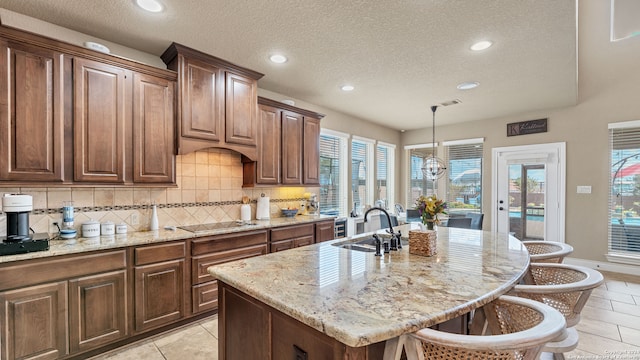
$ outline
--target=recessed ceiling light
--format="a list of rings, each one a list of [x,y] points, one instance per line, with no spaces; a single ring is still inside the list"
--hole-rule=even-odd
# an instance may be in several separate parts
[[[470,49],[474,51],[479,51],[484,50],[492,46],[493,42],[488,40],[484,40],[476,43],[471,46]]]
[[[457,85],[457,89],[462,90],[468,90],[473,89],[479,86],[479,82],[464,82]]]
[[[279,64],[287,62],[287,60],[288,60],[286,56],[279,54],[275,54],[270,56],[270,60],[275,63],[277,63]]]
[[[135,0],[136,4],[141,8],[147,11],[156,13],[162,11],[164,7],[163,6],[159,1],[155,0]]]
[[[354,86],[350,85],[343,85],[341,88],[341,90],[346,91],[353,91],[355,89]]]

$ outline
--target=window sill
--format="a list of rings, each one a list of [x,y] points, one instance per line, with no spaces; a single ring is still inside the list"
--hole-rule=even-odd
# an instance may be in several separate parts
[[[640,256],[636,256],[624,254],[614,253],[608,253],[610,254],[605,254],[605,256],[609,262],[628,264],[635,265],[640,265]]]

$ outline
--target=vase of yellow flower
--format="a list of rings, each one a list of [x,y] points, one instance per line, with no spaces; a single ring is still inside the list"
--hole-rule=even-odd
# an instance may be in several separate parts
[[[426,196],[422,195],[416,201],[416,208],[419,212],[422,222],[429,230],[433,230],[435,225],[441,224],[438,218],[438,214],[446,214],[447,204],[442,199],[438,199],[435,195],[430,196]]]

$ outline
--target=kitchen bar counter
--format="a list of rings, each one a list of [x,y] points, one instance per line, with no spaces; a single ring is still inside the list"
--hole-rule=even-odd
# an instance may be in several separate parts
[[[250,225],[243,225],[207,231],[200,231],[196,233],[180,229],[172,230],[143,231],[89,238],[62,239],[49,241],[49,251],[38,251],[24,254],[0,256],[0,264],[16,261],[43,258],[71,254],[149,244],[207,236],[262,229],[274,228],[284,226],[308,223],[331,219],[335,217],[321,215],[317,216],[299,215],[294,217],[287,217],[273,218],[269,220],[253,220]]]
[[[496,233],[473,230],[440,227],[438,231],[437,256],[427,257],[409,254],[408,246],[379,258],[370,253],[345,249],[334,245],[357,241],[360,237],[349,240],[336,240],[210,267],[210,274],[228,286],[350,347],[357,348],[380,342],[460,316],[491,301],[509,290],[524,274],[529,264],[528,252],[517,239]],[[405,237],[409,229],[417,226],[409,224],[397,227]],[[220,317],[224,318],[225,306],[221,297]]]

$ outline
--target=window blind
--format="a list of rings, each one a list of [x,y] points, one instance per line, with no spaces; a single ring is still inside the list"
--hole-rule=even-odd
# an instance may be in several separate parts
[[[372,204],[367,204],[367,194],[369,193],[370,181],[368,181],[367,172],[368,160],[368,143],[356,140],[352,140],[351,150],[352,166],[352,193],[354,204],[354,206],[359,213],[363,213],[365,206]]]
[[[340,137],[328,135],[320,135],[320,194],[319,198],[320,204],[320,210],[322,214],[342,216],[346,216],[346,202],[342,195],[347,185],[343,183],[341,173],[347,170],[343,168],[341,159],[347,155],[343,153],[344,143],[346,140]]]
[[[448,204],[450,216],[460,215],[470,212],[482,213],[482,177],[483,143],[471,143],[469,144],[460,144],[445,146],[445,160],[447,164],[447,179],[446,200]]]
[[[633,257],[640,258],[640,128],[636,123],[629,127],[618,127],[609,129],[610,157],[610,186],[609,197],[610,209],[608,218],[609,236],[608,246],[610,254],[620,254]]]
[[[376,182],[376,201],[378,205],[388,209],[393,205],[394,198],[393,193],[394,181],[393,183],[394,175],[394,158],[395,154],[394,147],[378,144],[376,147],[376,167],[377,171]]]

